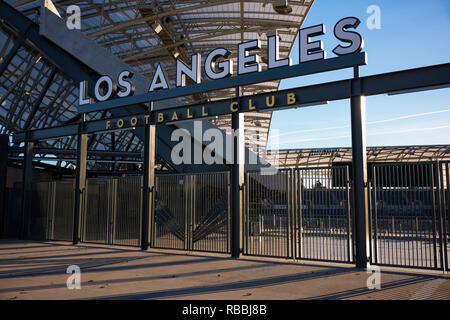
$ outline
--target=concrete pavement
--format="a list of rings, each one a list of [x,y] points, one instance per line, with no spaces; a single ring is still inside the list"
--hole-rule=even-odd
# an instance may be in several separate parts
[[[290,263],[249,258],[237,259],[204,255],[191,255],[151,251],[145,252],[132,248],[85,245],[73,246],[67,243],[5,240],[0,240],[0,299],[180,299],[280,299],[284,300],[303,299],[450,299],[450,277],[437,272],[401,271],[381,271],[381,290],[369,290],[366,284],[370,274],[347,265],[339,265],[302,263]],[[68,290],[66,283],[69,276],[66,272],[68,265],[78,265],[81,270],[81,289]]]

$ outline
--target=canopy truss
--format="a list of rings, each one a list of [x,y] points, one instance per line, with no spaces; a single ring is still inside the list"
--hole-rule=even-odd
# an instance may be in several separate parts
[[[297,167],[338,165],[340,163],[348,163],[352,161],[352,148],[321,148],[317,149],[296,149],[272,150],[267,153],[273,164],[278,156],[278,164],[280,168],[293,168]],[[450,145],[428,145],[424,146],[404,146],[382,147],[367,147],[367,162],[412,162],[425,161],[450,160]]]

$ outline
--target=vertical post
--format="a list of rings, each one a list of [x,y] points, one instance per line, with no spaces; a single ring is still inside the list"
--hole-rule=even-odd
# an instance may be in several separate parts
[[[116,150],[116,140],[115,131],[112,131],[111,134],[111,151],[115,152]],[[114,171],[115,171],[116,168],[114,160],[115,160],[115,157],[111,157],[111,161],[112,159],[113,161],[111,164],[111,170]]]
[[[6,135],[0,135],[0,221],[1,225],[0,236],[1,236],[7,232],[6,227],[7,217],[6,202],[7,204],[6,191],[7,170],[8,156],[8,147],[9,137]]]
[[[440,263],[440,267],[445,273],[446,267],[444,260],[445,259],[444,248],[446,247],[444,244],[444,239],[446,236],[444,226],[444,221],[445,217],[442,212],[445,207],[443,205],[441,199],[441,182],[443,185],[443,181],[441,181],[441,176],[439,172],[440,165],[441,165],[439,161],[437,161],[432,164],[433,168],[434,176],[434,186],[431,188],[437,187],[431,192],[435,192],[436,202],[435,200],[436,206],[438,223],[438,227],[437,234],[439,237],[439,249]]]
[[[352,87],[351,108],[352,153],[353,175],[353,191],[355,228],[354,232],[355,236],[356,256],[356,267],[361,268],[366,268],[368,260],[368,247],[369,243],[368,220],[367,188],[367,172],[366,149],[366,114],[365,97],[360,95],[360,88],[356,88],[360,83],[356,81],[352,81],[355,87]],[[354,67],[354,79],[359,79],[359,67]]]
[[[74,212],[73,235],[73,244],[77,245],[81,238],[81,218],[83,213],[85,200],[86,196],[86,173],[87,151],[87,134],[83,133],[84,125],[84,120],[85,116],[83,113],[82,118],[82,122],[79,123],[78,131],[77,148],[76,178],[75,183],[75,205]]]
[[[26,137],[24,155],[23,168],[22,175],[22,210],[21,233],[21,238],[24,239],[29,235],[30,224],[31,214],[32,182],[32,162],[33,154],[34,142],[29,140],[29,131],[26,131]]]
[[[149,118],[149,113],[147,113],[145,117],[146,121],[144,129],[145,130],[144,145],[144,159],[143,170],[144,170],[142,195],[143,202],[142,211],[141,249],[145,250],[148,248],[151,237],[150,231],[153,224],[154,217],[153,208],[155,177],[154,171],[155,167],[156,137],[156,128],[155,124],[150,124]]]
[[[239,257],[242,246],[241,228],[242,222],[242,186],[244,182],[244,161],[245,157],[244,148],[244,115],[238,111],[232,114],[232,122],[231,120],[233,139],[233,163],[231,166],[231,200],[232,204],[231,225],[231,256],[237,258]],[[240,88],[239,85],[236,89],[236,97],[240,97]]]

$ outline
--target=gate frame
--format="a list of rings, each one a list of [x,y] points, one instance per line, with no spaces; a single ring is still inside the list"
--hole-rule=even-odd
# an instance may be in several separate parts
[[[183,178],[183,192],[185,196],[184,201],[184,225],[185,235],[183,243],[183,248],[171,248],[158,246],[155,244],[156,224],[154,220],[152,220],[151,230],[152,230],[150,242],[150,248],[173,250],[192,252],[200,252],[224,254],[231,254],[231,248],[230,244],[232,235],[231,234],[232,214],[230,196],[231,198],[230,186],[231,174],[228,170],[223,172],[219,172],[209,173],[208,172],[192,174],[183,174],[175,173],[155,175],[155,192],[159,192],[157,187],[156,178],[166,177],[169,176],[176,177],[178,176]],[[194,209],[196,204],[196,178],[200,175],[210,175],[212,174],[222,174],[226,183],[224,189],[227,193],[227,233],[225,251],[209,250],[198,250],[194,249],[193,234]],[[155,213],[156,198],[154,198],[152,205],[152,217]]]
[[[286,241],[286,255],[269,255],[253,253],[249,253],[249,245],[250,221],[249,217],[250,209],[250,186],[249,181],[251,173],[257,173],[260,171],[249,171],[245,173],[244,195],[245,195],[243,219],[243,235],[244,241],[243,254],[247,256],[267,257],[291,259],[296,260],[329,262],[351,264],[355,262],[355,252],[353,242],[353,235],[352,221],[354,220],[350,200],[351,193],[349,185],[350,181],[350,165],[335,165],[335,166],[292,168],[279,169],[279,172],[286,172],[288,176],[286,182],[287,186],[286,199],[288,224],[285,237]],[[302,222],[303,217],[302,210],[302,192],[300,176],[300,171],[310,171],[319,169],[322,170],[345,169],[345,183],[343,187],[346,197],[345,201],[347,206],[345,208],[347,221],[346,225],[347,233],[346,237],[347,261],[330,259],[302,258],[302,252],[304,248],[301,238]]]
[[[307,258],[302,258],[302,252],[303,246],[301,242],[301,232],[299,234],[295,233],[294,237],[298,237],[298,256],[295,256],[294,259],[298,260],[315,261],[330,262],[351,264],[355,263],[356,258],[354,240],[354,234],[355,228],[353,227],[355,219],[354,215],[354,211],[351,200],[352,191],[350,187],[351,180],[350,179],[350,165],[332,165],[322,167],[318,166],[314,167],[294,168],[293,171],[294,178],[300,177],[300,174],[294,174],[297,172],[312,170],[323,170],[344,169],[345,185],[341,188],[345,188],[346,199],[345,200],[345,207],[347,223],[346,224],[347,233],[346,237],[347,261],[340,260]],[[302,222],[303,219],[302,208],[302,191],[301,178],[297,182],[299,203],[298,212],[295,209],[293,212],[295,220],[298,216]],[[301,231],[301,224],[299,230]],[[294,245],[297,245],[296,241]]]
[[[445,189],[443,183],[443,175],[442,164],[450,164],[450,161],[441,161],[437,160],[435,161],[390,162],[380,163],[372,163],[372,178],[369,182],[369,192],[370,196],[369,207],[369,221],[370,231],[369,235],[371,240],[370,251],[370,264],[381,266],[417,269],[442,270],[444,272],[448,271],[448,264],[447,239],[445,219],[442,213],[445,209],[445,203],[443,199],[443,193],[445,196]],[[429,175],[430,186],[428,191],[430,194],[430,200],[432,204],[432,224],[433,244],[433,266],[417,266],[381,263],[378,262],[378,252],[377,248],[378,230],[377,231],[378,222],[376,193],[377,189],[376,178],[376,167],[392,167],[397,166],[401,167],[409,165],[428,165],[430,170],[427,174]],[[447,171],[447,182],[449,181],[449,174]],[[435,229],[438,224],[438,230]],[[439,240],[439,249],[437,246]],[[447,191],[449,186],[447,185]],[[450,215],[450,209],[448,211]]]

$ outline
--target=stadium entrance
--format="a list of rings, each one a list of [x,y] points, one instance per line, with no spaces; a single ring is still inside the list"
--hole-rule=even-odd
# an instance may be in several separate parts
[[[326,59],[319,43],[310,41],[311,37],[323,32],[320,26],[301,29],[303,57],[298,65],[282,64],[261,72],[256,57],[246,52],[258,48],[258,40],[255,44],[243,43],[241,74],[199,84],[199,58],[192,57],[190,67],[181,64],[177,88],[165,89],[163,75],[155,76],[151,84],[162,89],[134,96],[128,95],[110,101],[114,86],[111,77],[103,81],[108,84],[102,90],[98,75],[84,72],[80,91],[79,122],[56,127],[21,132],[14,135],[14,143],[24,143],[24,156],[22,197],[19,201],[22,214],[20,223],[22,237],[68,240],[133,246],[227,253],[236,258],[242,254],[297,259],[348,262],[364,269],[369,262],[375,264],[430,268],[446,270],[448,266],[448,163],[373,164],[368,167],[365,134],[365,97],[387,93],[434,89],[450,85],[450,63],[371,76],[359,77],[359,67],[366,64],[366,54],[361,52],[362,39],[346,29],[356,28],[360,22],[355,18],[346,18],[336,24],[337,37],[351,46],[336,48],[337,58]],[[246,156],[242,115],[247,112],[304,107],[341,99],[350,99],[352,142],[352,162],[346,165],[279,170],[271,175],[245,169],[242,159]],[[205,119],[220,115],[230,115],[232,132],[240,132],[233,137],[232,161],[225,166],[200,164],[202,173],[188,174],[157,173],[156,129],[163,135],[168,125],[183,121],[188,124],[197,119]],[[106,178],[87,176],[89,135],[123,130],[138,131],[143,142],[142,170],[134,176]],[[65,136],[76,137],[76,179],[45,182],[32,180],[33,155],[35,142]],[[353,68],[353,78],[274,92],[243,96],[241,89],[251,84],[336,70]],[[189,105],[153,108],[158,101],[230,88],[236,91],[234,97]],[[86,115],[95,112],[103,114],[94,120],[86,121]],[[85,103],[87,96],[96,96],[98,103]],[[159,140],[163,152],[170,154],[170,149]],[[187,76],[196,84],[184,86]],[[280,62],[275,53],[271,61]],[[99,85],[92,88],[83,81]],[[111,153],[113,167],[115,154]]]

